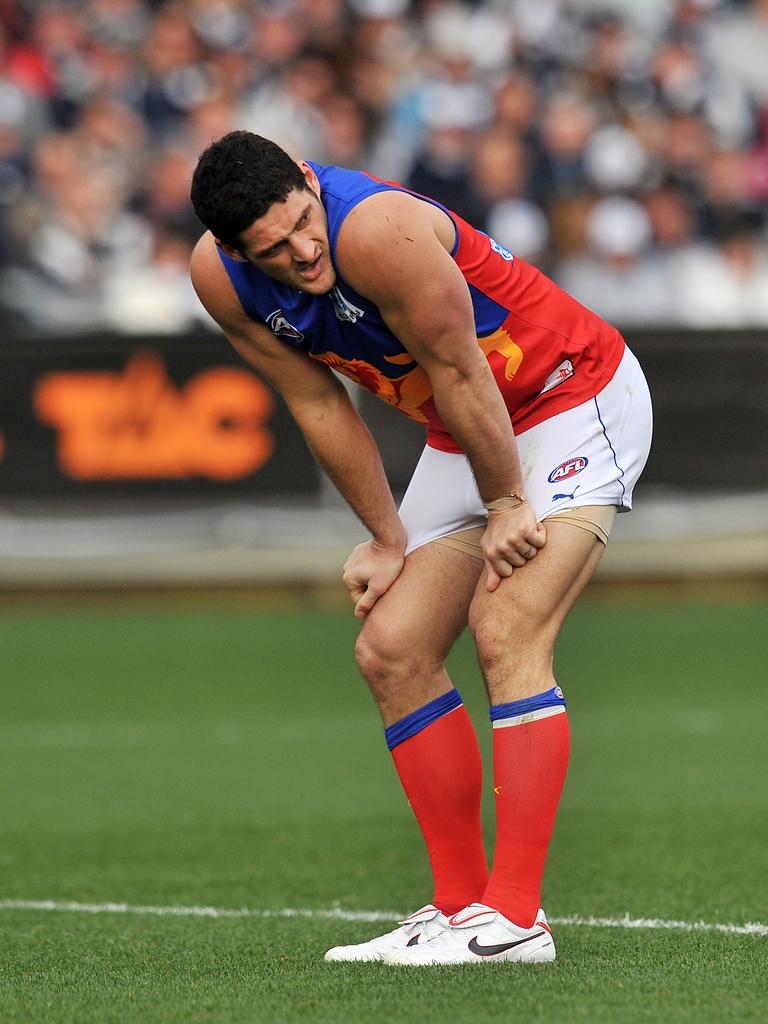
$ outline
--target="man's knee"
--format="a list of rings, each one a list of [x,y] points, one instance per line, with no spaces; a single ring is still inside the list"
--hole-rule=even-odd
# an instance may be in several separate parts
[[[368,618],[355,643],[355,657],[361,673],[371,686],[376,688],[407,681],[413,678],[418,671],[422,660],[413,649],[413,645],[398,627],[380,619]]]
[[[542,613],[542,608],[533,601],[528,593],[521,593],[518,599],[512,602],[489,599],[487,595],[483,595],[473,601],[469,614],[469,626],[474,638],[481,667],[485,670],[500,660],[507,660],[512,652],[523,654],[539,646],[543,649],[551,644],[546,618]]]

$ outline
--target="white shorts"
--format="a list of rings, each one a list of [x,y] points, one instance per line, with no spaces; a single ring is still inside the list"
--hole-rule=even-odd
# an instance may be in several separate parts
[[[627,348],[613,378],[595,398],[530,428],[516,437],[523,474],[523,490],[539,521],[572,508],[587,506],[615,506],[622,512],[632,508],[632,491],[648,457],[652,432],[652,409],[650,395],[643,372],[634,354]],[[467,456],[426,447],[416,468],[399,510],[408,536],[407,553],[434,540],[486,524],[486,514]]]

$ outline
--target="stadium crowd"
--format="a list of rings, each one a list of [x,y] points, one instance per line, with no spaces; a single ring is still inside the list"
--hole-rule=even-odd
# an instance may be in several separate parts
[[[241,127],[272,137],[297,156],[364,169],[432,195],[550,274],[584,302],[618,325],[768,326],[768,0],[464,0],[79,0],[0,0],[0,297],[5,319],[59,335],[94,328],[139,331],[180,331],[205,318],[188,284],[187,258],[201,230],[188,201],[188,184],[197,156],[212,138]]]

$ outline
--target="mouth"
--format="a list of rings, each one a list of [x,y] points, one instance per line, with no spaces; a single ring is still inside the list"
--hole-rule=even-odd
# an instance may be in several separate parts
[[[308,264],[298,271],[300,277],[304,280],[310,282],[316,280],[320,275],[322,271],[322,253],[315,260]]]

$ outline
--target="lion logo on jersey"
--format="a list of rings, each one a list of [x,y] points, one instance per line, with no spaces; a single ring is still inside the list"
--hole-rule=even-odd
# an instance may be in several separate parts
[[[399,409],[412,419],[425,424],[429,421],[422,407],[432,395],[431,385],[428,377],[422,367],[418,366],[408,353],[384,357],[385,361],[404,368],[404,375],[390,378],[376,367],[362,359],[346,359],[330,351],[324,353],[312,354],[312,358],[317,359],[370,391],[378,398]]]

